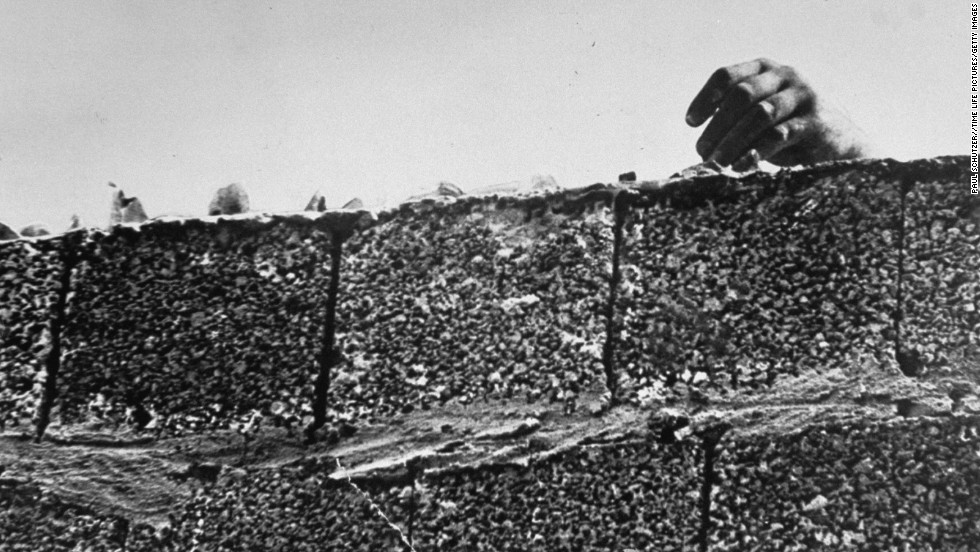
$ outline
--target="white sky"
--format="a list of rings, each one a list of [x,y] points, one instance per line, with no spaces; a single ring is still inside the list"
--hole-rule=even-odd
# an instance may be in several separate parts
[[[60,232],[77,212],[87,225],[104,226],[108,219],[111,180],[142,201],[149,215],[174,214],[203,215],[214,189],[232,182],[243,182],[255,211],[299,210],[318,188],[335,207],[358,195],[369,205],[392,204],[447,179],[466,189],[551,173],[565,187],[612,181],[621,171],[636,170],[641,179],[660,178],[700,160],[693,149],[700,130],[687,127],[683,119],[690,100],[715,68],[764,56],[795,66],[818,88],[834,94],[885,155],[900,158],[969,153],[969,3],[956,1],[754,1],[750,2],[475,0],[409,1],[80,1],[0,0],[0,220],[17,229],[38,220]]]

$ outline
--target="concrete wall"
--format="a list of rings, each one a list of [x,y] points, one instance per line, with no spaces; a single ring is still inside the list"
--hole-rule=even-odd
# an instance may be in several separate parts
[[[438,461],[439,451],[378,470],[362,469],[353,481],[328,458],[277,467],[250,465],[203,480],[168,507],[167,522],[148,525],[122,511],[87,506],[29,479],[11,478],[0,530],[31,549],[71,550],[81,541],[106,550],[265,549],[395,549],[528,550],[639,549],[662,550],[970,550],[980,539],[977,384],[980,371],[980,199],[968,193],[966,157],[911,162],[858,161],[732,179],[724,176],[588,188],[523,198],[485,197],[415,203],[376,215],[358,212],[167,221],[0,244],[0,375],[0,407],[9,440],[22,433],[64,444],[76,430],[153,435],[156,443],[267,424],[307,427],[306,446],[328,455],[337,440],[364,427],[395,434],[404,421],[477,404],[492,410],[534,406],[538,423],[563,414],[580,432],[578,441],[537,449],[525,438],[520,461],[497,459],[498,449],[466,462]]]

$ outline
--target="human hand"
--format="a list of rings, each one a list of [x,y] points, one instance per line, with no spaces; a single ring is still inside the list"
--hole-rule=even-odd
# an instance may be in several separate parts
[[[697,142],[696,149],[702,159],[714,161],[723,166],[732,165],[737,171],[754,163],[753,149],[759,159],[783,166],[861,157],[868,155],[862,132],[842,113],[829,106],[793,68],[764,58],[717,69],[692,101],[685,120],[691,127],[698,127],[710,118],[710,122]]]

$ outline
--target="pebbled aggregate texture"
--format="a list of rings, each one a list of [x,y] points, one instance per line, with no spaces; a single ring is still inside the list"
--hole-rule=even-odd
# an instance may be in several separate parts
[[[399,550],[399,533],[384,521],[367,497],[347,486],[346,482],[327,479],[331,467],[310,470],[252,470],[237,477],[223,478],[214,485],[200,489],[192,499],[180,505],[171,528],[166,533],[158,534],[155,545],[157,549],[215,551],[254,550],[310,551],[329,550]]]
[[[156,423],[174,428],[220,427],[253,411],[300,416],[310,393],[320,345],[330,273],[329,234],[303,219],[221,220],[216,222],[186,221],[145,225],[137,229],[120,227],[109,234],[95,233],[88,242],[86,255],[73,276],[65,330],[60,405],[64,420],[93,416],[118,421],[144,410]]]
[[[404,550],[403,534],[417,550],[697,550],[700,543],[704,442],[693,438],[675,443],[636,442],[571,448],[553,456],[532,460],[528,465],[488,465],[409,477],[406,473],[357,479],[355,491],[327,459],[287,468],[235,470],[197,487],[190,498],[174,503],[168,526],[158,529],[67,505],[38,491],[22,491],[12,499],[0,493],[0,530],[9,536],[0,549],[73,550],[82,543],[94,550],[130,550]],[[709,551],[748,550],[971,551],[980,537],[976,514],[980,509],[980,418],[960,417],[867,423],[820,424],[782,435],[763,434],[726,436],[716,447],[710,482],[711,506],[706,535]]]
[[[356,229],[344,244],[336,320],[326,321],[325,304],[330,275],[330,231],[306,218],[161,221],[89,235],[73,274],[64,329],[57,410],[65,423],[93,418],[176,429],[223,427],[252,413],[304,423],[326,331],[335,331],[340,355],[329,355],[329,421],[375,420],[444,403],[493,399],[574,403],[580,392],[609,382],[619,399],[634,400],[680,383],[732,390],[763,387],[784,376],[876,361],[912,376],[962,374],[976,381],[980,328],[978,201],[967,194],[965,157],[906,162],[861,161],[731,179],[717,174],[650,188],[627,186],[617,209],[623,232],[611,335],[605,326],[614,261],[614,189],[599,187],[587,201],[570,192],[527,198],[466,198],[408,204]],[[10,419],[24,419],[37,397],[31,390],[46,358],[46,328],[59,265],[58,239],[6,242],[2,291],[14,299],[3,310],[2,408]]]
[[[372,501],[411,535],[419,550],[695,550],[703,543],[711,550],[974,550],[978,541],[980,427],[973,416],[950,415],[881,423],[859,421],[750,435],[735,432],[717,445],[711,471],[705,469],[702,443],[693,438],[674,445],[642,443],[579,447],[523,466],[489,466],[423,475],[418,481],[373,477],[359,483],[368,497],[333,479],[330,465],[228,472],[173,505],[169,527],[156,529],[64,502],[36,484],[0,479],[0,550],[246,550],[399,549],[397,533],[378,516]],[[836,164],[733,181],[710,177],[662,187],[625,190],[619,297],[614,314],[615,367],[627,399],[681,384],[712,386],[729,392],[805,372],[866,365],[869,359],[915,378],[978,376],[978,203],[968,195],[965,157],[901,163],[889,161]],[[598,201],[475,199],[408,205],[360,228],[345,244],[336,334],[343,362],[334,368],[330,403],[334,419],[375,419],[444,403],[489,399],[562,401],[603,379],[602,355],[614,236],[611,194]],[[330,232],[314,224],[274,219],[150,224],[89,235],[73,277],[65,321],[59,407],[64,422],[94,417],[131,423],[145,409],[155,423],[178,429],[224,427],[252,411],[304,417],[325,325],[322,314],[328,288]],[[0,412],[8,420],[29,417],[49,345],[45,342],[63,263],[56,238],[1,243]],[[705,528],[702,508],[705,489],[712,502]]]
[[[697,447],[689,443],[669,445],[635,443],[582,448],[566,451],[559,456],[533,461],[527,467],[492,470],[475,470],[435,476],[425,481],[426,492],[420,502],[415,538],[424,550],[533,550],[537,551],[614,550],[681,550],[694,544],[699,526],[698,501],[700,453]]]
[[[64,270],[61,252],[63,238],[45,240],[20,240],[0,243],[0,427],[26,426],[34,414],[45,372],[45,361],[51,349],[50,326],[60,284],[59,280]]]
[[[898,277],[898,233],[901,222],[901,182],[857,168],[823,177],[810,173],[756,177],[738,181],[713,179],[691,186],[687,183],[637,197],[627,216],[621,265],[623,283],[617,311],[621,314],[617,364],[624,374],[624,389],[634,394],[680,382],[733,389],[743,386],[757,387],[809,369],[829,369],[861,361],[865,357],[894,360],[896,292]]]
[[[924,175],[911,185],[905,201],[905,258],[903,280],[903,307],[902,336],[909,372],[926,377],[957,375],[980,381],[980,196],[969,195],[967,176],[955,180],[937,179]]]
[[[128,550],[152,550],[144,547],[140,543],[154,542],[154,529],[148,526],[130,529],[128,521],[122,517],[102,515],[64,501],[37,487],[21,488],[16,493],[0,486],[0,552],[66,552],[76,550],[88,550],[94,552],[117,552],[122,550],[125,542]]]
[[[979,419],[975,418],[925,419],[877,424],[857,422],[838,426],[815,426],[791,434],[721,441],[719,450],[712,508],[711,551],[750,550],[960,551],[975,550],[980,538],[980,463]]]
[[[129,550],[161,551],[308,550],[405,550],[401,537],[411,535],[415,550],[524,550],[691,549],[697,536],[700,451],[694,442],[670,445],[637,443],[597,446],[573,450],[526,465],[488,466],[422,476],[414,481],[404,476],[356,481],[359,491],[350,487],[345,477],[330,478],[337,473],[332,461],[312,461],[301,467],[239,470],[198,487],[188,499],[173,504],[168,527],[130,526],[122,517],[100,516],[40,495],[12,505],[0,520],[15,538],[5,550],[20,550],[12,542],[37,543],[40,550],[72,550],[82,544],[96,550]]]
[[[405,206],[365,231],[355,233],[346,245],[338,308],[337,340],[346,362],[339,366],[331,386],[332,416],[373,418],[454,401],[465,404],[481,399],[552,401],[569,399],[590,385],[603,383],[601,357],[605,331],[603,306],[607,303],[612,256],[611,212],[603,202],[576,204],[571,201],[519,200],[467,199],[441,207],[425,203]]]

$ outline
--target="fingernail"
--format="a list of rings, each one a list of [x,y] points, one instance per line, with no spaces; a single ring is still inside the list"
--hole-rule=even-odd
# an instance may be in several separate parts
[[[698,123],[693,114],[687,114],[685,120],[688,125],[693,127],[697,126]]]

